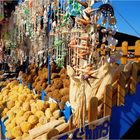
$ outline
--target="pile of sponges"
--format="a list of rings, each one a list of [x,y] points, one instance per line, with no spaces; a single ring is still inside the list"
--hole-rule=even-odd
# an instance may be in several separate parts
[[[32,128],[38,127],[47,123],[48,122],[55,120],[63,119],[64,121],[64,117],[61,117],[61,112],[57,103],[53,102],[43,101],[38,98],[40,98],[39,95],[35,94],[25,86],[22,84],[18,84],[18,81],[14,81],[10,83],[0,92],[0,109],[2,120],[4,120],[7,116],[8,118],[4,123],[4,124],[6,128],[6,137],[12,139],[23,139],[23,138],[28,136],[29,134],[29,130],[34,129]]]
[[[38,71],[37,69],[34,65],[30,65],[29,68],[28,73],[30,74],[25,74],[25,72],[22,76],[22,79],[23,83],[31,83],[32,87],[37,91],[37,93],[41,92],[43,90],[47,93],[47,97],[46,101],[50,97],[58,101],[59,102],[65,103],[66,102],[69,100],[69,91],[70,81],[65,68],[59,69],[56,65],[52,64],[51,65],[51,85],[48,85],[48,68],[45,66],[41,68]],[[25,81],[26,79],[26,82]]]

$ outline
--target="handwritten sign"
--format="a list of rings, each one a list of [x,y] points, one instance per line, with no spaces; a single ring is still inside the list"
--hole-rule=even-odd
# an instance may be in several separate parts
[[[60,135],[58,136],[53,137],[52,139],[57,139],[61,140],[61,139],[65,140],[69,138],[70,139],[80,139],[78,140],[86,139],[90,139],[95,140],[104,139],[108,140],[107,139],[109,140],[110,126],[110,116],[106,116],[108,117],[105,117],[101,119],[97,120],[86,125],[84,125],[86,126],[80,129],[78,128],[68,132]]]

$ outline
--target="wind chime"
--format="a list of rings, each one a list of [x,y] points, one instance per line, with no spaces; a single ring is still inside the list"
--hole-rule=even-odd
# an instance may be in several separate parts
[[[98,48],[100,48],[105,51],[110,50],[110,46],[114,46],[117,44],[117,40],[113,38],[113,37],[115,33],[116,23],[116,19],[114,15],[114,11],[112,7],[109,3],[103,3],[99,8],[93,9],[92,9],[91,5],[99,1],[93,1],[88,3],[79,1],[80,0],[75,0],[85,8],[82,11],[80,16],[76,16],[75,20],[76,22],[75,24],[78,32],[81,28],[83,32],[81,33],[75,34],[77,35],[72,34],[71,37],[69,44],[70,51],[69,52],[69,60],[72,60],[71,64],[79,76],[80,72],[80,71],[84,72],[88,71],[85,69],[89,66],[92,66],[91,70],[92,69],[96,69],[100,67],[98,64],[102,61],[103,57],[100,57],[100,52],[99,54]],[[100,42],[99,37],[99,30],[100,30],[102,31],[103,35],[102,42]],[[99,23],[99,19],[103,20],[102,21],[102,25],[108,29],[101,29],[101,27]],[[106,27],[108,21],[109,28]]]
[[[61,17],[64,12],[64,7],[61,2],[61,6],[59,8],[59,0],[55,0],[55,1],[51,3],[51,23],[52,23],[50,35],[50,46],[52,46],[51,48],[51,52],[52,58],[56,63],[59,67],[64,67],[66,53],[66,49],[64,36],[65,37],[62,33],[62,29],[61,25],[62,21],[62,17]]]

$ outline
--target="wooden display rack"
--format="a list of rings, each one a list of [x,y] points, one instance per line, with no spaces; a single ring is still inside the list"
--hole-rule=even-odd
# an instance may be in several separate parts
[[[122,50],[123,52],[123,57],[121,59],[121,64],[125,64],[129,61],[131,60],[132,61],[136,62],[140,62],[140,40],[138,40],[135,42],[135,46],[128,46],[128,42],[126,41],[122,42],[122,46],[118,47],[113,46],[112,45],[111,50],[115,51],[116,50]],[[106,53],[104,49],[102,52],[99,48],[98,51],[102,54],[100,55],[105,55]],[[111,51],[110,53],[112,53]]]
[[[122,64],[126,64],[128,60],[129,61],[130,60],[138,62],[140,61],[140,40],[138,40],[135,42],[135,46],[128,46],[128,42],[124,41],[126,42],[123,42],[121,47],[117,47],[117,49],[121,49],[122,50],[124,54],[122,58],[121,59]],[[130,51],[132,51],[132,57],[129,56]]]

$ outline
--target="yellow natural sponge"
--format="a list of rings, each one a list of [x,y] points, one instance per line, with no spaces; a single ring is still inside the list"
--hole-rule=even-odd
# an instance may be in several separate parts
[[[27,133],[32,127],[32,125],[28,122],[22,122],[20,125],[21,129],[23,133]]]
[[[28,112],[25,112],[23,116],[26,122],[28,120],[29,116],[33,115],[32,114],[32,112],[30,111],[26,111]]]
[[[0,102],[3,100],[3,96],[4,95],[0,94]]]
[[[31,101],[29,100],[33,99],[33,94],[27,94],[27,97],[25,101],[26,102]]]
[[[7,130],[5,136],[6,134],[6,138],[13,139],[14,137],[12,135],[11,130],[8,131]]]
[[[35,114],[39,119],[41,117],[44,116],[44,112],[40,110],[38,110]]]
[[[25,121],[25,119],[22,115],[21,117],[16,117],[16,124],[19,125],[24,121]]]
[[[43,116],[39,118],[39,123],[43,125],[44,124],[46,124],[49,120],[49,118],[45,116]]]
[[[28,102],[30,102],[30,105],[34,103],[36,102],[34,101],[36,100],[32,99]]]
[[[15,104],[18,98],[18,95],[14,93],[11,94],[10,92],[9,99],[10,100],[15,101]]]
[[[33,125],[37,124],[39,121],[38,117],[34,115],[30,115],[32,116],[29,116],[28,121],[30,123]]]
[[[24,102],[26,100],[27,94],[20,94],[18,97],[18,101]]]
[[[15,121],[12,121],[12,122],[6,125],[6,130],[8,131],[13,129],[16,125]]]
[[[2,100],[3,103],[7,102],[8,96],[9,95],[4,95],[3,98],[3,102]]]
[[[22,107],[18,107],[14,106],[11,110],[15,113],[16,113],[16,114],[22,110]]]
[[[32,105],[31,103],[31,110],[32,114],[35,114],[38,110],[37,106],[35,106],[37,105],[33,103]]]
[[[34,127],[38,127],[43,126],[41,125],[43,124],[39,123]]]
[[[19,93],[23,93],[22,92],[24,88],[24,85],[22,84],[20,84],[18,90]]]
[[[10,92],[9,89],[5,88],[2,92],[2,94],[6,95]]]
[[[17,84],[16,87],[15,85],[12,89],[12,92],[17,92],[18,94],[18,90],[19,88]]]
[[[8,101],[7,104],[7,108],[10,109],[15,106],[15,102],[11,100],[12,101]]]
[[[51,118],[52,117],[52,113],[50,109],[51,108],[47,108],[45,112],[45,114],[47,118]]]
[[[30,103],[28,102],[23,103],[23,107],[22,105],[24,111],[30,111],[31,110]]]
[[[19,101],[15,101],[15,106],[17,107],[21,107],[23,103],[24,102]]]
[[[45,111],[47,107],[48,109],[49,105],[50,104],[45,103],[45,101],[39,100],[38,99],[36,104],[39,111],[40,110]]]
[[[40,98],[40,95],[39,94],[35,94],[33,97],[35,100]]]
[[[22,136],[22,132],[20,127],[19,126],[15,126],[17,127],[14,127],[11,131],[12,136],[15,138],[20,137],[18,136]]]
[[[31,92],[31,90],[27,87],[25,86],[23,91],[21,92],[23,93],[30,94]]]
[[[16,115],[16,117],[20,117],[24,115],[23,114],[26,112],[23,110],[19,110]]]
[[[58,110],[55,110],[53,113],[53,117],[57,119],[61,116],[61,112],[58,108]]]
[[[22,136],[22,140],[23,139],[29,136],[29,134],[28,133],[24,133]]]
[[[23,137],[19,136],[14,139],[16,140],[21,140],[22,138]]]
[[[6,116],[6,112],[7,113],[9,109],[8,108],[4,108],[3,112],[2,113],[2,117]]]
[[[58,104],[54,102],[53,102],[51,103],[50,104],[50,111],[52,112],[58,109]]]
[[[15,118],[16,114],[12,111],[8,111],[7,113],[8,119],[13,120]]]

